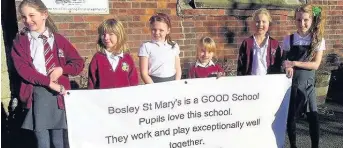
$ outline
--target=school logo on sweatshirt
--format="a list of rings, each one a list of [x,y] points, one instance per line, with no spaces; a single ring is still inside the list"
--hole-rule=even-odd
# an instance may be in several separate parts
[[[122,65],[122,70],[128,72],[129,70],[129,65],[125,62],[123,62]]]

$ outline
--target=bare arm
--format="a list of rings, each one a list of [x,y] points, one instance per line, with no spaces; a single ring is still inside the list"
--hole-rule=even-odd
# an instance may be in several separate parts
[[[175,59],[175,63],[176,75],[175,80],[180,80],[181,79],[182,71],[181,67],[180,60],[179,56],[176,56]]]
[[[148,57],[139,57],[140,72],[141,76],[142,79],[145,84],[149,84],[154,83],[150,76],[149,77],[148,70]]]
[[[286,65],[288,64],[292,66],[291,67],[295,66],[296,67],[312,70],[317,70],[320,65],[322,59],[323,53],[323,51],[317,51],[314,58],[313,57],[312,61],[308,62],[292,61],[286,61]],[[287,63],[287,62],[291,62],[292,63]],[[289,66],[285,66],[288,67],[289,67]]]

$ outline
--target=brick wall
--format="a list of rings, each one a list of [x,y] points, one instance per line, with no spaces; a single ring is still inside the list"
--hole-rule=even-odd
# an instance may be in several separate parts
[[[138,59],[137,54],[139,46],[145,41],[150,39],[150,35],[148,19],[156,12],[163,12],[169,14],[172,19],[172,29],[171,34],[173,39],[180,45],[181,51],[180,55],[185,72],[189,62],[195,62],[195,55],[196,43],[199,38],[205,35],[213,37],[217,43],[219,49],[216,54],[218,58],[227,57],[233,64],[231,68],[235,69],[237,54],[241,41],[252,34],[251,17],[252,11],[216,9],[194,9],[190,6],[188,6],[181,0],[109,0],[110,14],[106,15],[53,15],[53,19],[58,27],[61,34],[65,35],[73,44],[78,50],[81,55],[86,58],[88,63],[92,56],[96,51],[96,46],[97,34],[96,29],[102,20],[116,16],[120,20],[123,22],[127,30],[129,38],[129,45],[138,65]],[[312,3],[322,5],[327,9],[328,13],[326,31],[327,52],[334,52],[339,53],[342,58],[343,56],[343,0],[313,0]],[[281,41],[284,36],[295,31],[295,27],[292,19],[293,13],[288,10],[272,10],[271,13],[274,21],[271,27],[271,36]],[[77,83],[84,82],[77,78]],[[85,69],[84,75],[88,69]],[[87,79],[83,76],[83,80]]]

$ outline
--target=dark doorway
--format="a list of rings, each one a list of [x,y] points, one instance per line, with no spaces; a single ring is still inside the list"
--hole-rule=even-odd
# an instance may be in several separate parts
[[[19,89],[18,80],[18,76],[14,68],[10,53],[13,44],[13,40],[15,37],[18,30],[17,16],[16,9],[16,4],[15,0],[1,0],[1,26],[2,28],[4,45],[5,49],[0,50],[5,50],[9,76],[10,84],[11,97],[11,101],[9,106],[4,106],[1,104],[2,109],[1,128],[2,128],[1,133],[1,148],[12,148],[33,147],[32,143],[36,140],[31,138],[33,137],[31,132],[25,131],[21,129],[21,125],[24,117],[25,117],[25,111],[21,106],[20,101],[12,101],[17,99]],[[7,115],[5,112],[4,108],[8,108],[9,111]]]

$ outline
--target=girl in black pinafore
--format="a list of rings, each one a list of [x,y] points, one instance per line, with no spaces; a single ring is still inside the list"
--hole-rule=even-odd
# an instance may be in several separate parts
[[[310,5],[305,5],[296,9],[295,17],[297,32],[284,38],[282,47],[285,52],[284,56],[288,59],[283,63],[288,77],[292,78],[292,87],[289,108],[287,126],[287,130],[290,142],[291,148],[296,148],[295,119],[302,113],[306,113],[309,126],[312,148],[318,148],[319,140],[319,127],[317,111],[316,96],[314,84],[315,84],[315,70],[317,70],[321,62],[322,56],[325,49],[324,30],[325,16],[321,7]]]

